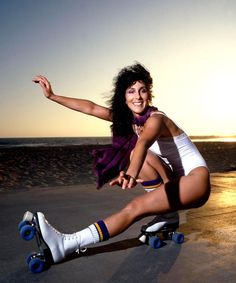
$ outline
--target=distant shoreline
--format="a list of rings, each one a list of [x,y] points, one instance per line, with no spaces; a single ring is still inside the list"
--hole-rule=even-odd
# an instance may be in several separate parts
[[[190,139],[193,141],[217,141],[221,142],[219,141],[227,142],[229,141],[236,142],[236,135],[230,136],[220,136],[214,135],[211,135],[207,136],[190,136]]]
[[[60,136],[45,136],[39,137],[35,136],[28,136],[26,137],[0,137],[0,140],[5,139],[63,139],[103,139],[108,139],[112,137],[110,136],[64,136],[66,137]],[[217,138],[226,139],[231,138],[236,139],[236,135],[190,135],[188,136],[192,139],[213,139]]]
[[[0,138],[0,150],[1,148],[5,148],[36,147],[48,147],[69,146],[92,145],[99,145],[110,144],[111,142],[111,137],[42,137],[40,138]]]
[[[112,138],[108,136],[102,137],[53,137],[21,138],[0,138],[0,149],[6,148],[25,147],[49,147],[68,146],[91,145],[103,145],[112,143]],[[216,136],[210,135],[212,136],[189,136],[193,142],[236,142],[236,136]]]

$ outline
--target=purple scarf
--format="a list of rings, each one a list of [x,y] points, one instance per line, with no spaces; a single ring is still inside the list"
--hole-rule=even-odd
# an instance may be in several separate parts
[[[93,150],[94,162],[94,169],[96,174],[98,178],[97,183],[97,189],[99,189],[106,183],[117,176],[120,171],[124,170],[127,166],[130,160],[130,153],[134,148],[137,141],[137,137],[135,133],[134,133],[127,137],[123,137],[114,135],[113,134],[112,145],[108,147],[100,149]],[[143,126],[153,110],[154,111],[158,109],[155,107],[148,107],[146,111],[144,112],[142,116],[134,117],[132,122],[138,126]]]

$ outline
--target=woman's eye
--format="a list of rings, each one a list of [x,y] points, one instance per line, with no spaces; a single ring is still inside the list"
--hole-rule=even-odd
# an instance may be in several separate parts
[[[135,91],[131,89],[129,90],[128,91],[129,94],[133,94],[134,92]]]

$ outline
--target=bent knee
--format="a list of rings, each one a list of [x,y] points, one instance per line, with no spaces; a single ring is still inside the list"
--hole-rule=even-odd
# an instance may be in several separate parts
[[[142,205],[140,200],[139,197],[137,197],[134,199],[123,208],[123,210],[126,214],[131,215],[136,218],[137,217],[141,214],[142,210]]]

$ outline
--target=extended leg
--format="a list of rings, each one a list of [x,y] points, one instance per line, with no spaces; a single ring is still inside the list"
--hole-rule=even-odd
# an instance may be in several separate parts
[[[156,190],[138,197],[133,200],[124,208],[120,211],[108,217],[103,221],[99,221],[80,231],[73,234],[63,234],[59,232],[52,227],[41,213],[37,213],[40,231],[45,242],[48,246],[52,254],[54,261],[58,262],[62,260],[69,254],[84,247],[115,236],[124,231],[136,221],[146,216],[166,213],[180,209],[185,209],[199,206],[204,204],[208,199],[210,191],[209,178],[209,174],[206,168],[200,167],[191,172],[188,176],[184,176],[177,180],[173,180],[167,183],[162,185]]]

